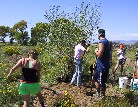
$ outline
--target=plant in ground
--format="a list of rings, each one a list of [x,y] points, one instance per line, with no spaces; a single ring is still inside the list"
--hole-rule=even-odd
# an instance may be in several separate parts
[[[78,107],[78,105],[76,105],[71,95],[70,96],[66,90],[63,94],[64,95],[59,96],[56,98],[54,104],[53,102],[53,107]]]

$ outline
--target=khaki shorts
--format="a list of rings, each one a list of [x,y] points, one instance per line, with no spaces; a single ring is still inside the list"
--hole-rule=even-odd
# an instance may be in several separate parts
[[[20,85],[19,90],[19,94],[23,95],[27,95],[32,94],[30,95],[35,95],[39,92],[41,91],[41,87],[39,83],[28,83],[22,82]]]

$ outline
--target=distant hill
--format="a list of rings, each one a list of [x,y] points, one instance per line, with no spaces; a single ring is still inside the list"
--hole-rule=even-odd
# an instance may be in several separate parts
[[[129,44],[132,45],[136,43],[137,41],[138,43],[138,40],[128,40],[130,41],[122,40],[109,40],[109,41],[122,43],[129,45]],[[100,41],[98,40],[94,40],[96,41],[92,41],[92,43],[96,43]]]
[[[137,41],[138,43],[138,40],[128,40],[130,41],[122,40],[113,40],[113,42],[117,42],[127,44],[132,44],[132,45],[136,43]]]

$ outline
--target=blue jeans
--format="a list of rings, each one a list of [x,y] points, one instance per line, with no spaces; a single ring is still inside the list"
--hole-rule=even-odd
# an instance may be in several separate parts
[[[76,71],[73,76],[71,82],[72,85],[76,80],[77,78],[77,86],[80,86],[81,85],[81,81],[82,69],[82,59],[74,59],[75,65],[76,67]]]

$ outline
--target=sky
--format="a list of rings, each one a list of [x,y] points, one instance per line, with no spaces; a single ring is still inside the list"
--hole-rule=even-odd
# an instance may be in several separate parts
[[[29,32],[31,31],[31,27],[35,26],[36,23],[41,22],[46,22],[46,20],[44,16],[45,15],[45,11],[50,9],[50,6],[57,5],[55,6],[60,6],[60,10],[64,10],[66,12],[72,13],[77,5],[78,8],[82,2],[83,1],[86,3],[88,3],[90,2],[93,6],[95,2],[96,3],[100,5],[100,11],[102,14],[102,18],[101,16],[102,22],[99,28],[101,28],[105,29],[106,33],[106,38],[109,40],[127,40],[125,41],[134,40],[138,40],[138,12],[137,14],[138,8],[138,0],[6,0],[1,0],[0,5],[0,26],[6,26],[13,27],[16,23],[22,21],[20,20],[24,20],[27,21],[28,25],[28,27],[27,31]],[[94,38],[97,39],[97,37]]]

